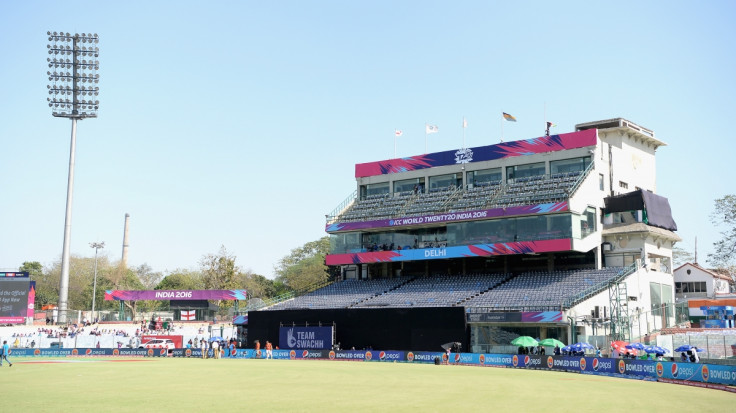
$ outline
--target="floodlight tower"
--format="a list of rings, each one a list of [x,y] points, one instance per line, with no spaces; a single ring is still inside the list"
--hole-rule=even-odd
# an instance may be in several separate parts
[[[95,249],[95,256],[94,273],[93,290],[92,313],[91,318],[92,318],[91,322],[96,322],[97,318],[95,316],[96,289],[97,279],[97,258],[99,249],[103,249],[105,246],[104,240],[103,242],[96,242],[90,243],[90,247]]]
[[[47,46],[50,57],[46,59],[49,67],[48,78],[50,83],[47,87],[50,96],[47,100],[53,116],[71,119],[72,123],[66,209],[58,308],[58,323],[66,323],[67,317],[71,221],[77,120],[96,117],[100,102],[92,97],[98,96],[99,88],[96,84],[99,82],[99,76],[96,72],[99,68],[98,55],[99,57],[98,34],[73,34],[61,32],[47,32],[49,44]]]

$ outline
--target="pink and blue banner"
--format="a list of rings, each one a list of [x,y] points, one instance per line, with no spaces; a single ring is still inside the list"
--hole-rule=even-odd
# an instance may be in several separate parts
[[[491,209],[448,213],[378,220],[359,222],[335,223],[326,225],[326,232],[331,233],[342,231],[352,231],[366,229],[388,227],[401,227],[418,225],[447,223],[524,215],[544,214],[556,212],[562,212],[569,211],[569,205],[567,201],[559,202]]]
[[[105,300],[123,300],[127,301],[150,300],[246,300],[246,290],[106,290],[105,295]]]
[[[577,132],[541,137],[532,139],[508,142],[487,146],[441,152],[410,157],[358,164],[355,167],[355,177],[357,178],[412,171],[435,167],[474,162],[488,161],[507,158],[592,146],[597,145],[597,130],[591,129]]]
[[[567,251],[572,248],[571,238],[561,239],[513,242],[437,248],[412,249],[385,251],[338,254],[327,255],[325,260],[327,266],[338,265],[409,261],[456,258],[537,253]]]

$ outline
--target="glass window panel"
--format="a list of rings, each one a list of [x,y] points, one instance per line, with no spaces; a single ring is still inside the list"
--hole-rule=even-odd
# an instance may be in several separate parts
[[[489,169],[474,171],[469,171],[467,174],[467,180],[468,184],[479,185],[485,183],[502,181],[503,177],[501,168],[492,168],[494,169]]]
[[[414,191],[415,186],[417,186],[419,192],[424,192],[424,178],[413,178],[415,179],[402,180],[398,181],[394,181],[394,192],[405,192]]]
[[[590,163],[590,157],[583,157],[577,158],[553,161],[550,162],[550,173],[552,174],[574,172],[583,172],[587,167]]]

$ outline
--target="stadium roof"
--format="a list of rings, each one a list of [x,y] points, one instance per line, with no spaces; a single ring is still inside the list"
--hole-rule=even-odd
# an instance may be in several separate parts
[[[578,124],[574,127],[576,131],[580,131],[590,129],[599,129],[600,131],[607,132],[610,130],[618,130],[628,132],[646,144],[652,146],[656,149],[661,146],[666,146],[666,143],[655,138],[655,133],[651,130],[642,127],[634,123],[623,118],[612,118],[614,119],[602,120]]]

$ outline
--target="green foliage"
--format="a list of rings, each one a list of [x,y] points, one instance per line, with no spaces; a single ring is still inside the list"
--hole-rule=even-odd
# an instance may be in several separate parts
[[[328,280],[329,276],[327,271],[327,267],[324,263],[325,257],[329,250],[330,244],[329,237],[326,236],[321,239],[304,244],[304,246],[291,250],[290,254],[281,259],[275,268],[275,271],[277,275],[276,280],[292,291],[301,291],[316,283]]]
[[[201,273],[187,270],[179,269],[167,275],[156,285],[154,289],[159,290],[196,290],[203,289],[204,285]]]
[[[205,289],[234,289],[236,286],[236,274],[240,271],[235,264],[235,256],[229,255],[225,247],[222,245],[218,254],[208,254],[204,256],[200,262],[200,266],[203,278]]]
[[[686,263],[690,263],[694,261],[694,254],[693,254],[686,250],[676,246],[672,249],[673,263],[675,268]]]
[[[139,279],[146,289],[153,289],[162,279],[164,275],[160,272],[154,272],[152,268],[147,264],[145,263],[137,267],[134,267],[133,270],[136,274]]]
[[[713,267],[724,268],[732,267],[736,261],[736,195],[727,195],[722,198],[715,200],[715,210],[710,217],[713,224],[722,229],[720,233],[722,238],[718,241],[714,243],[715,251],[708,255],[708,261]]]
[[[55,280],[49,280],[49,275],[43,271],[43,267],[37,260],[32,262],[24,262],[18,270],[22,272],[28,272],[31,280],[36,282],[36,290],[35,303],[36,309],[40,309],[44,304],[56,304],[58,300],[58,278]]]

